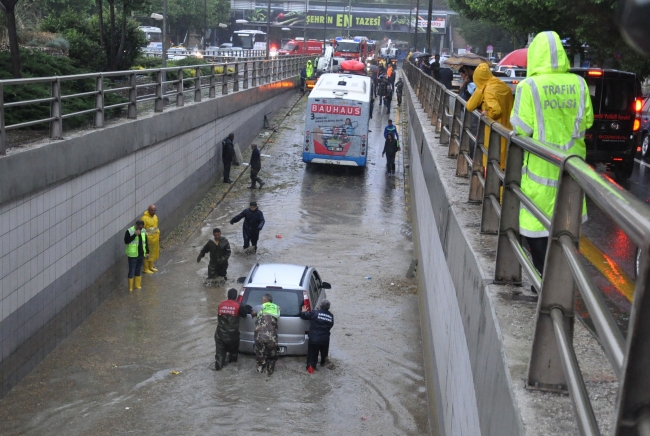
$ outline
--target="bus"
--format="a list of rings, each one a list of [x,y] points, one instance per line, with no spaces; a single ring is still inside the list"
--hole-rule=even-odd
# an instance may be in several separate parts
[[[148,43],[162,43],[162,33],[161,29],[157,27],[145,26],[139,26],[138,29],[145,34],[146,39]]]
[[[244,50],[266,50],[266,33],[258,30],[238,30],[233,33],[232,41],[233,47],[238,47]]]
[[[336,74],[331,73],[321,75],[314,88],[310,93],[308,99],[305,126],[305,144],[302,154],[303,162],[312,163],[365,167],[367,160],[370,105],[371,79],[366,76],[347,74]]]

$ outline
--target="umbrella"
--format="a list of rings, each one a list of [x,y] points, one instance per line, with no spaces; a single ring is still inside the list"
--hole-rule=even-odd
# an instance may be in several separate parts
[[[347,61],[343,61],[340,65],[341,69],[345,70],[346,71],[363,71],[365,67],[365,66],[362,62],[355,60],[345,60]]]
[[[510,66],[527,67],[527,54],[528,48],[522,48],[524,49],[519,49],[509,53],[505,56],[498,62],[497,66],[506,65]]]
[[[448,58],[444,61],[447,66],[452,67],[457,67],[465,65],[468,66],[478,66],[480,63],[487,62],[487,59],[476,54],[472,53],[467,53],[462,55],[454,55]]]
[[[411,55],[411,59],[414,59],[423,57],[427,57],[431,56],[429,53],[415,52]]]
[[[379,67],[376,65],[371,65],[373,64],[369,65],[368,64],[367,70],[370,71],[375,71],[379,70]]]

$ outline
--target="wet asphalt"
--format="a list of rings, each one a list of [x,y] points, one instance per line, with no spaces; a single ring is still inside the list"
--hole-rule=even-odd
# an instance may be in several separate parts
[[[597,261],[602,264],[598,268],[587,262],[587,267],[590,272],[595,283],[603,292],[607,304],[621,330],[626,333],[630,316],[631,302],[636,277],[635,270],[635,262],[636,246],[614,221],[587,198],[588,220],[583,226],[583,233],[601,254]],[[616,180],[612,173],[607,172],[603,166],[597,166],[598,170],[611,178],[641,201],[645,203],[650,203],[650,159],[644,159],[638,152],[635,162],[634,170],[630,179],[626,181]],[[588,328],[595,331],[585,307],[579,297],[577,303],[578,314],[585,320]],[[581,250],[585,248],[583,243]]]
[[[411,229],[405,206],[402,156],[397,157],[397,178],[387,180],[381,152],[387,114],[376,107],[370,135],[369,166],[364,170],[304,165],[300,158],[306,101],[304,96],[280,111],[278,131],[264,149],[261,176],[268,184],[261,190],[248,190],[248,173],[244,173],[228,194],[185,243],[173,245],[161,253],[156,274],[143,277],[143,289],[128,292],[125,282],[75,331],[0,402],[0,435],[74,434],[79,435],[158,434],[260,434],[397,435],[429,433],[416,282],[405,277],[412,257]],[[331,341],[331,364],[310,375],[305,371],[304,357],[281,357],[272,376],[255,372],[254,356],[240,355],[239,361],[218,372],[214,371],[214,336],[217,308],[231,286],[239,289],[235,278],[245,275],[256,262],[276,262],[314,265],[333,288],[327,291],[336,319]],[[212,227],[220,227],[233,248],[226,285],[206,285],[207,262],[195,262],[199,249],[210,237]],[[231,225],[227,222],[255,199],[267,218],[257,254],[244,253],[240,224]]]

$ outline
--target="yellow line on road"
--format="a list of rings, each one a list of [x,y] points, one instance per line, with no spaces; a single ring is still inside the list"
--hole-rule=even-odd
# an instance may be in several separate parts
[[[634,280],[626,274],[618,264],[612,259],[600,250],[585,236],[581,236],[580,245],[580,251],[585,258],[602,274],[614,285],[616,289],[631,302],[634,296],[635,284]]]

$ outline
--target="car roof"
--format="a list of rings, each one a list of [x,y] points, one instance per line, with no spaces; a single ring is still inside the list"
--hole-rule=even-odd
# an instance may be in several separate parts
[[[260,264],[255,267],[246,286],[249,287],[259,287],[274,286],[291,289],[302,289],[301,282],[305,274],[309,267],[303,265],[281,264],[274,263],[272,264]]]

